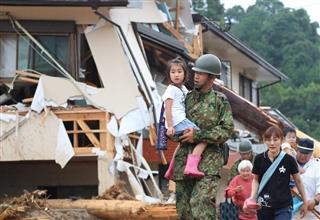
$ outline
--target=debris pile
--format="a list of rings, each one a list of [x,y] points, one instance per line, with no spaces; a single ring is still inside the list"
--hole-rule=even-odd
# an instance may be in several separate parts
[[[100,196],[97,197],[97,199],[114,200],[136,200],[134,197],[129,194],[125,188],[125,185],[126,183],[122,181],[119,181],[119,182],[112,186],[108,189]]]

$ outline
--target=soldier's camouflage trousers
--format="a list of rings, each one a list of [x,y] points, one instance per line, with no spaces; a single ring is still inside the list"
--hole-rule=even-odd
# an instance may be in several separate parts
[[[176,205],[178,216],[180,220],[215,220],[216,218],[215,199],[220,178],[217,176],[211,177],[205,176],[204,178],[200,179],[189,178],[187,177],[183,180],[176,182]]]

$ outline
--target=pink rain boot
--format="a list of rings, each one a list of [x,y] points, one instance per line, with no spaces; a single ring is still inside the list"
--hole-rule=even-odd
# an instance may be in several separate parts
[[[169,166],[164,176],[166,179],[170,180],[172,179],[172,175],[174,170],[174,157],[173,157],[170,162],[169,165]]]
[[[204,177],[204,173],[198,170],[198,166],[202,156],[189,154],[187,159],[186,166],[184,170],[184,174],[186,175],[195,177],[200,178]]]

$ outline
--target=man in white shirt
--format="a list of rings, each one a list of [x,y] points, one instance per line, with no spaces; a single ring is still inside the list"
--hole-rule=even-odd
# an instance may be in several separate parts
[[[308,203],[308,208],[309,212],[307,214],[305,218],[309,220],[318,219],[312,212],[313,209],[317,210],[320,214],[320,207],[319,203],[320,199],[320,159],[312,157],[314,146],[313,140],[307,139],[301,139],[298,144],[296,157],[297,161],[301,168],[301,178],[304,185],[305,190]],[[294,219],[299,219],[296,215]]]

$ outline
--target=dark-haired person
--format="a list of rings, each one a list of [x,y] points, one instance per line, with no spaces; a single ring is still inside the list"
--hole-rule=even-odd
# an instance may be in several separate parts
[[[251,197],[244,203],[246,207],[254,206],[256,200],[261,207],[257,212],[258,220],[292,220],[292,197],[289,185],[291,174],[296,183],[297,188],[302,198],[303,204],[300,210],[301,217],[304,217],[307,211],[307,204],[304,187],[303,186],[298,169],[298,165],[293,157],[287,154],[285,154],[273,173],[265,186],[258,195],[259,184],[260,184],[263,176],[267,170],[277,158],[280,154],[281,150],[281,145],[283,138],[283,133],[278,127],[269,127],[263,135],[263,141],[268,147],[267,151],[257,155],[255,158],[254,164],[252,172],[255,176],[252,185]]]
[[[315,209],[320,212],[320,204],[319,206],[320,198],[320,158],[313,158],[312,156],[314,148],[314,143],[312,140],[305,138],[307,139],[301,139],[298,143],[297,150],[297,154],[296,158],[299,165],[302,167],[303,171],[301,174],[301,178],[305,188],[306,194],[307,204],[309,212],[307,214],[305,218],[309,220],[318,219],[314,214],[309,211]],[[299,218],[295,216],[295,220]]]
[[[296,155],[297,145],[297,141],[296,130],[293,128],[289,127],[285,127],[283,130],[284,140],[283,142],[285,143],[289,143],[294,152],[294,153],[293,157],[294,156]]]

